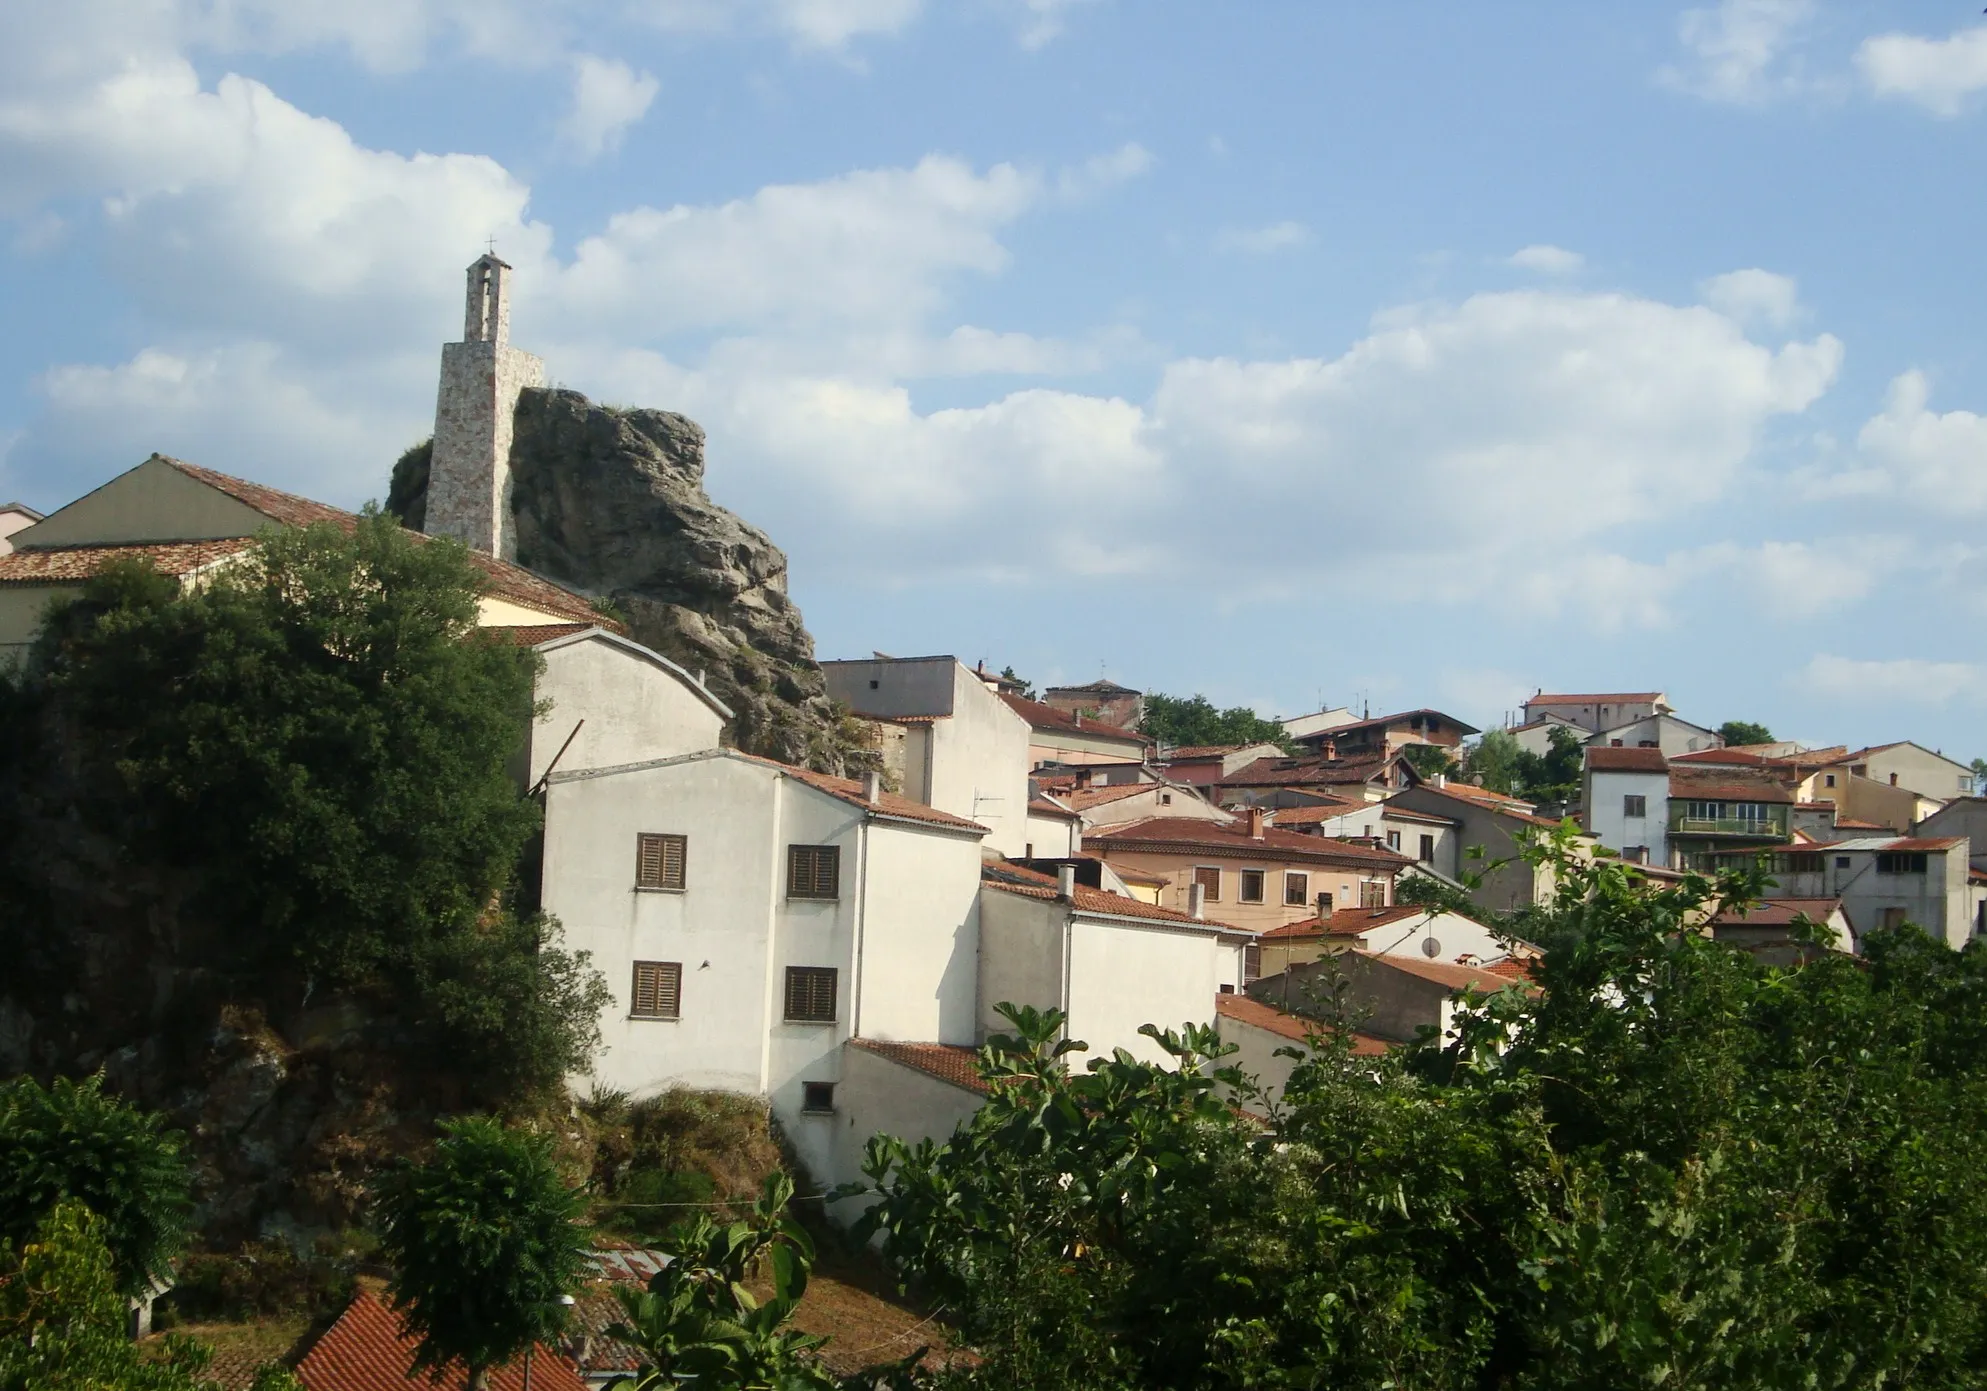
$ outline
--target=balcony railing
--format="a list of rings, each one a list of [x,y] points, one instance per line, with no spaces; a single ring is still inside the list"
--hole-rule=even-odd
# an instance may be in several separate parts
[[[1721,835],[1740,836],[1757,839],[1785,840],[1789,836],[1785,824],[1777,820],[1763,820],[1732,818],[1694,818],[1682,815],[1672,816],[1669,829],[1672,835]]]

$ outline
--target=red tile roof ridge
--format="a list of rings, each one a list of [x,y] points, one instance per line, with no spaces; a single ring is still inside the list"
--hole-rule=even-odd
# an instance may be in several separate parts
[[[1062,796],[1072,807],[1081,810],[1122,800],[1142,793],[1181,790],[1169,783],[1144,782],[1075,788]]]
[[[1355,950],[1350,954],[1363,961],[1381,964],[1431,981],[1460,989],[1466,987],[1491,992],[1512,984],[1504,978],[1479,967],[1469,967],[1414,958]]]
[[[124,559],[145,561],[161,574],[181,577],[238,554],[253,544],[253,538],[220,538],[195,541],[88,544],[19,549],[0,557],[0,584],[44,584],[54,582],[88,580],[110,561]]]
[[[1225,993],[1216,995],[1216,1012],[1218,1017],[1253,1026],[1297,1042],[1328,1033],[1327,1027],[1321,1022],[1287,1012],[1242,994]],[[1380,1056],[1389,1051],[1391,1045],[1372,1036],[1354,1032],[1352,1052],[1354,1056]]]
[[[1094,827],[1086,833],[1085,841],[1102,841],[1107,848],[1137,844],[1213,850],[1229,854],[1258,853],[1263,858],[1273,858],[1275,852],[1325,858],[1383,868],[1401,868],[1413,862],[1393,851],[1353,844],[1347,841],[1283,830],[1266,823],[1261,838],[1250,836],[1246,821],[1222,822],[1192,818],[1155,816],[1115,825]]]
[[[1317,937],[1358,935],[1372,929],[1416,917],[1434,918],[1440,910],[1423,905],[1398,904],[1389,906],[1336,909],[1329,917],[1321,918],[1315,916],[1267,930],[1260,935],[1265,939],[1300,939]]]
[[[931,1042],[907,1042],[855,1037],[849,1040],[850,1045],[876,1054],[900,1065],[919,1071],[967,1091],[982,1095],[988,1094],[990,1089],[978,1072],[979,1051],[969,1046]]]
[[[1244,932],[1248,930],[1207,918],[1195,918],[1190,914],[1134,898],[1078,884],[1075,888],[1072,905],[1080,911],[1091,914],[1142,919],[1219,932]],[[1023,866],[1007,862],[991,863],[982,866],[982,884],[999,890],[1039,899],[1052,900],[1060,895],[1056,878]]]
[[[459,1391],[467,1385],[467,1370],[458,1365],[448,1369],[438,1379],[413,1381],[412,1367],[419,1341],[406,1332],[399,1317],[377,1296],[362,1289],[331,1328],[321,1335],[296,1367],[296,1376],[308,1391],[405,1391],[415,1383],[441,1391]],[[571,1360],[542,1344],[536,1347],[531,1369],[533,1391],[587,1391]],[[488,1391],[524,1391],[525,1360],[521,1357],[488,1373]]]
[[[1669,761],[1659,748],[1634,748],[1590,747],[1587,751],[1587,765],[1589,769],[1600,771],[1643,772],[1659,773],[1668,771]]]
[[[1095,719],[1084,720],[1039,701],[1029,699],[1010,692],[1001,692],[998,697],[1034,728],[1058,730],[1071,733],[1093,734],[1108,738],[1121,738],[1149,745],[1155,741],[1136,731]]]

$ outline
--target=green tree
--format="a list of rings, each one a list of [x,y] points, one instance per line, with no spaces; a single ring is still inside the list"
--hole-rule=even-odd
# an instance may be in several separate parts
[[[1716,731],[1728,746],[1746,746],[1766,744],[1773,742],[1770,730],[1764,724],[1746,721],[1726,721]]]
[[[416,1369],[437,1371],[458,1363],[466,1367],[472,1391],[485,1387],[489,1369],[504,1365],[536,1343],[557,1337],[565,1320],[562,1298],[578,1281],[584,1269],[587,1235],[579,1220],[584,1207],[577,1190],[561,1176],[550,1139],[507,1128],[492,1118],[472,1117],[442,1122],[442,1138],[426,1163],[402,1162],[377,1185],[383,1253],[395,1269],[388,1295],[410,1331],[421,1340]]]
[[[1450,750],[1442,746],[1430,744],[1410,744],[1402,747],[1401,754],[1419,776],[1429,779],[1456,771],[1458,765]]]
[[[510,766],[532,718],[537,654],[476,625],[482,576],[455,542],[419,540],[371,512],[349,532],[327,524],[265,533],[244,558],[192,591],[139,565],[112,565],[47,620],[25,670],[0,696],[23,758],[0,774],[0,872],[14,892],[0,897],[0,938],[33,963],[77,959],[69,886],[96,874],[70,862],[74,821],[119,847],[120,896],[156,902],[181,965],[283,1009],[330,989],[372,994],[403,1020],[415,1048],[459,1060],[472,1100],[503,1100],[519,1085],[553,1086],[591,1053],[601,991],[583,964],[556,951],[551,924],[512,918],[503,896],[539,823],[535,804],[519,794]]]
[[[1204,696],[1178,697],[1161,694],[1145,695],[1139,726],[1141,732],[1169,746],[1236,745],[1254,743],[1272,743],[1288,752],[1295,748],[1283,726],[1273,720],[1265,719],[1244,706],[1219,710]]]
[[[219,1391],[218,1384],[202,1379],[207,1350],[186,1339],[167,1337],[156,1356],[143,1357],[126,1332],[126,1310],[103,1225],[82,1202],[66,1198],[43,1216],[30,1241],[17,1249],[11,1239],[0,1241],[0,1391]]]
[[[1977,1388],[1987,1335],[1987,949],[1953,952],[1910,927],[1871,933],[1861,962],[1809,945],[1802,965],[1773,966],[1695,930],[1705,911],[1750,901],[1759,881],[1736,875],[1653,885],[1634,865],[1579,859],[1563,830],[1526,851],[1553,862],[1561,892],[1528,920],[1546,948],[1537,994],[1508,989],[1461,1005],[1453,1032],[1379,1058],[1352,1056],[1342,994],[1308,1002],[1318,1028],[1281,1097],[1253,1096],[1211,1037],[1167,1036],[1163,1067],[1116,1054],[1071,1073],[1059,1018],[1010,1010],[1016,1035],[992,1040],[980,1059],[989,1101],[944,1144],[877,1141],[867,1154],[872,1227],[905,1280],[948,1303],[984,1360],[956,1384],[985,1388],[1395,1387],[1583,1391],[1605,1388]],[[1237,1116],[1227,1096],[1267,1114],[1267,1127]]]
[[[135,1296],[171,1272],[172,1260],[183,1247],[190,1208],[190,1176],[179,1136],[166,1130],[161,1119],[102,1092],[100,1076],[81,1081],[58,1078],[46,1089],[28,1076],[0,1083],[0,1238],[20,1246],[65,1199],[84,1203],[95,1215],[90,1222],[112,1254],[118,1291]]]
[[[1464,761],[1464,772],[1474,783],[1493,791],[1515,796],[1523,782],[1521,763],[1527,753],[1514,736],[1503,730],[1493,729],[1484,732],[1475,743],[1467,746]]]
[[[1025,681],[1020,677],[1011,664],[1003,668],[1000,675],[1004,680],[1017,684],[1021,696],[1028,699],[1035,699],[1036,693],[1033,684]]]

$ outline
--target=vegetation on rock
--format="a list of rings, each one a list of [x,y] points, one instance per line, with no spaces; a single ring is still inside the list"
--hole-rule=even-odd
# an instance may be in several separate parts
[[[1070,1073],[1058,1016],[1011,1012],[1014,1031],[981,1054],[990,1101],[944,1145],[875,1142],[867,1160],[877,1204],[862,1220],[910,1282],[954,1311],[985,1360],[952,1384],[985,1388],[1564,1388],[1975,1388],[1987,1353],[1987,948],[1954,953],[1911,928],[1872,933],[1864,960],[1822,953],[1801,967],[1774,967],[1692,930],[1707,906],[1748,900],[1757,883],[1737,876],[1658,889],[1619,861],[1580,862],[1563,836],[1528,853],[1554,857],[1562,892],[1531,924],[1546,948],[1536,997],[1508,990],[1459,1012],[1456,1033],[1384,1058],[1352,1057],[1349,1030],[1326,1025],[1275,1103],[1222,1069],[1223,1047],[1205,1030],[1161,1035],[1169,1066],[1117,1054]],[[1267,1125],[1230,1110],[1226,1094],[1267,1113]]]
[[[1773,742],[1771,732],[1764,724],[1747,721],[1727,721],[1716,730],[1727,746],[1737,747],[1767,744]]]
[[[1289,753],[1295,749],[1282,725],[1242,706],[1219,710],[1203,695],[1180,697],[1150,693],[1143,698],[1143,711],[1139,723],[1139,731],[1169,746],[1177,747],[1271,743]]]

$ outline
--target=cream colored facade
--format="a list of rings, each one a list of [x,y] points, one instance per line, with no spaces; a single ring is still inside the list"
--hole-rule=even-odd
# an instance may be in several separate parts
[[[1192,787],[1170,782],[1144,782],[1070,793],[1065,800],[1081,814],[1086,828],[1116,825],[1157,816],[1191,818],[1226,823],[1235,819],[1232,813],[1213,804]]]
[[[1158,900],[1161,906],[1189,912],[1196,871],[1209,870],[1219,872],[1219,891],[1204,897],[1205,914],[1251,932],[1260,932],[1314,915],[1319,892],[1332,893],[1334,905],[1358,906],[1366,896],[1378,897],[1383,905],[1392,902],[1393,873],[1327,862],[1267,848],[1258,853],[1218,852],[1188,849],[1157,851],[1086,841],[1086,849],[1112,866],[1166,881]],[[1263,874],[1263,896],[1260,902],[1242,900],[1245,871]],[[1304,896],[1294,903],[1285,900],[1300,893]]]
[[[13,534],[41,521],[41,514],[18,503],[11,503],[0,507],[0,555],[9,554],[12,549],[11,538]]]
[[[1972,795],[1975,790],[1975,778],[1970,766],[1910,742],[1902,742],[1864,750],[1846,761],[1874,783],[1906,789],[1940,804],[1960,796]]]
[[[605,630],[596,628],[540,642],[536,648],[546,664],[535,689],[539,701],[549,705],[534,721],[523,756],[522,786],[535,788],[557,759],[557,769],[566,772],[628,764],[717,748],[729,710],[679,666],[647,648]]]
[[[1385,920],[1356,932],[1319,932],[1296,936],[1265,936],[1259,940],[1259,976],[1269,976],[1301,964],[1350,951],[1472,965],[1505,957],[1509,948],[1487,926],[1454,912],[1431,909]],[[1343,928],[1358,920],[1358,914],[1345,914],[1338,926]],[[1423,946],[1430,941],[1436,945],[1433,956]]]

